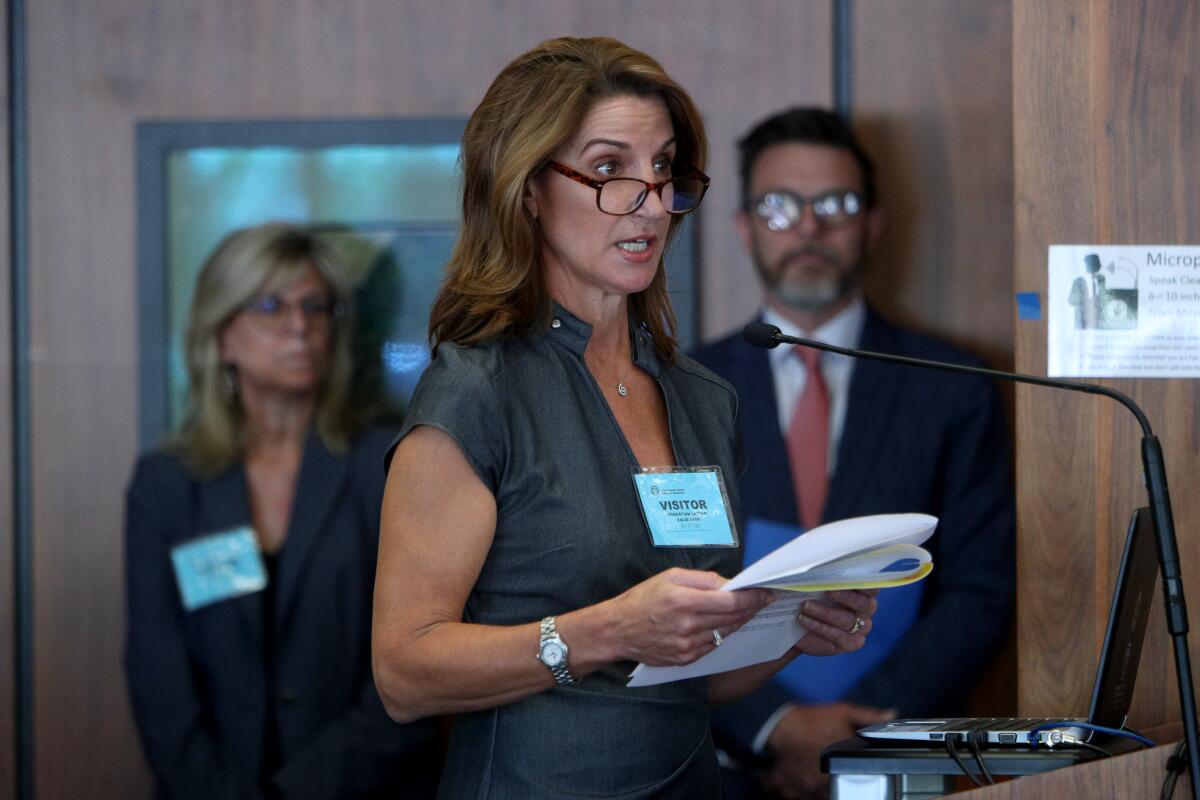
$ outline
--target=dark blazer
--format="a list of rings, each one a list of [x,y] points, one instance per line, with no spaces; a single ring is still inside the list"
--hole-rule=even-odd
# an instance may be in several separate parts
[[[274,697],[266,697],[262,592],[225,600],[186,613],[181,604],[168,551],[174,545],[197,536],[250,524],[248,490],[241,464],[210,480],[196,480],[177,458],[158,451],[139,460],[127,497],[126,558],[128,633],[125,664],[135,720],[162,798],[315,798],[432,796],[438,762],[429,756],[434,723],[394,724],[386,715],[373,684],[370,659],[371,606],[384,476],[381,460],[392,432],[371,429],[358,438],[347,456],[335,455],[313,434],[306,441],[287,537],[276,567]],[[277,715],[282,767],[270,776],[260,776],[267,714]]]
[[[854,366],[844,427],[822,520],[882,513],[921,512],[937,516],[941,523],[927,544],[936,566],[924,586],[919,619],[891,653],[861,679],[845,698],[849,701],[897,710],[903,716],[964,713],[965,700],[976,678],[1000,646],[1010,624],[1015,588],[1015,513],[1007,435],[994,386],[986,379],[859,359]],[[767,351],[747,345],[738,333],[699,349],[693,356],[734,385],[740,397],[739,422],[749,468],[740,480],[743,516],[797,524],[798,516]],[[716,710],[713,726],[720,740],[735,751],[747,747],[768,716],[791,697],[776,681],[747,698]],[[981,362],[940,341],[891,325],[869,307],[859,345],[863,349],[977,365]]]

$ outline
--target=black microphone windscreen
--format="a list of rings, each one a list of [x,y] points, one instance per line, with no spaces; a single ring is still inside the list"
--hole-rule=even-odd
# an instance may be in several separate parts
[[[781,333],[779,328],[770,324],[756,321],[747,324],[743,330],[743,339],[752,346],[770,349],[776,347],[779,343],[774,337]]]

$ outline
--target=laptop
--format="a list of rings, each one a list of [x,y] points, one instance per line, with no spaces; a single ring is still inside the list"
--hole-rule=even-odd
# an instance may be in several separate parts
[[[1070,722],[1079,721],[1109,728],[1123,728],[1130,707],[1141,651],[1158,574],[1156,544],[1149,508],[1138,508],[1132,515],[1108,617],[1107,628],[1093,690],[1088,718],[977,718],[947,719],[899,719],[858,729],[858,735],[871,741],[888,740],[900,743],[957,741],[967,743],[971,741],[996,745],[1071,744],[1069,736],[1086,742],[1090,735],[1083,727],[1071,727]],[[1051,723],[1063,724],[1031,734],[1034,730]]]

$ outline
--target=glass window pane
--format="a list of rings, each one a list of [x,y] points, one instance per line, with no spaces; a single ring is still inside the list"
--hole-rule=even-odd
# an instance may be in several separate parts
[[[406,403],[429,357],[426,336],[428,316],[458,226],[460,207],[457,143],[422,145],[350,145],[327,147],[200,147],[175,150],[167,156],[167,215],[169,428],[181,423],[188,386],[182,343],[195,280],[205,258],[226,234],[234,229],[273,220],[304,223],[324,232],[341,252],[357,290],[359,312],[356,353],[357,390],[375,394],[397,411]]]

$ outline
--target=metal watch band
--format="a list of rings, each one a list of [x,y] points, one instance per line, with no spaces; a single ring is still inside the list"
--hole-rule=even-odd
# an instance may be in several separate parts
[[[555,617],[549,616],[540,621],[540,644],[552,639],[557,639],[566,653],[570,651],[559,635],[556,628]],[[557,684],[563,686],[575,684],[575,680],[569,671],[565,658],[562,663],[554,666],[546,665],[551,672]]]

